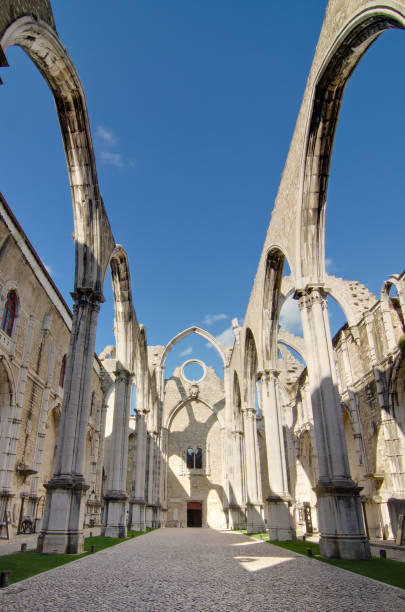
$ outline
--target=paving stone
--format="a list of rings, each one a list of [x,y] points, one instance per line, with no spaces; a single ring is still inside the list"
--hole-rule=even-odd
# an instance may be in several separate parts
[[[252,540],[241,534],[204,529],[161,529],[13,585],[0,592],[0,608],[2,612],[27,611],[50,612],[116,612],[171,612],[175,611],[198,612],[310,612],[405,612],[405,591],[345,571],[265,543]]]

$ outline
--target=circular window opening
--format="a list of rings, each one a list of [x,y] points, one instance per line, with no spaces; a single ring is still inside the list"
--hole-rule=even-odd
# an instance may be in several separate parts
[[[182,372],[183,376],[188,382],[195,383],[200,381],[204,378],[205,374],[205,368],[202,362],[190,360],[183,365]]]

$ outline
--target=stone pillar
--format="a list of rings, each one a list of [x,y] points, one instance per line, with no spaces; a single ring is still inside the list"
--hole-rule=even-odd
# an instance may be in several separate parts
[[[100,437],[98,449],[97,470],[96,477],[95,490],[96,498],[100,504],[101,508],[102,485],[103,469],[104,455],[105,441],[106,419],[108,405],[105,400],[105,393],[103,396],[103,401],[101,407],[101,412],[99,421],[100,431]]]
[[[83,552],[83,526],[84,508],[83,497],[88,487],[83,477],[87,426],[89,416],[91,384],[97,321],[102,295],[90,289],[78,289],[72,294],[74,301],[72,328],[65,380],[60,429],[53,477],[45,486],[47,491],[43,523],[43,527],[38,539],[38,552],[51,553],[69,553],[76,554]]]
[[[145,531],[146,527],[145,520],[145,488],[146,466],[147,422],[147,411],[137,409],[136,416],[136,441],[134,463],[134,471],[135,477],[132,488],[132,496],[130,502],[130,529],[136,531]]]
[[[258,454],[256,422],[256,412],[254,407],[247,407],[242,410],[244,426],[245,440],[246,468],[247,518],[247,533],[263,532],[264,528],[264,523],[262,513],[262,507],[259,482],[260,478],[260,473],[258,470],[257,452]]]
[[[269,529],[269,536],[271,540],[290,540],[295,538],[295,532],[292,525],[292,520],[289,508],[291,499],[288,489],[288,485],[283,431],[280,406],[279,385],[279,372],[275,370],[266,370],[261,376],[262,408],[265,426],[266,445],[270,491],[270,495],[267,498],[270,522]]]
[[[154,526],[153,523],[153,518],[155,513],[154,494],[154,467],[155,445],[155,434],[153,431],[149,431],[147,437],[147,460],[148,468],[147,472],[148,478],[147,484],[146,513],[146,527],[150,528]]]
[[[112,438],[111,445],[110,462],[106,487],[104,514],[104,524],[102,530],[102,534],[107,537],[126,537],[127,532],[126,509],[126,502],[128,498],[126,490],[128,447],[128,431],[131,402],[132,377],[130,371],[120,367],[115,373],[115,387],[114,410]]]
[[[167,516],[167,471],[168,449],[168,439],[169,433],[166,428],[162,427],[161,431],[160,442],[160,455],[159,460],[160,464],[159,485],[159,499],[161,507],[161,525],[165,527]]]
[[[244,472],[243,449],[243,431],[239,428],[235,428],[232,432],[232,455],[230,491],[229,506],[229,529],[246,529],[246,519],[244,511],[244,487],[243,476]]]
[[[320,287],[309,287],[304,291],[297,293],[302,320],[307,355],[309,379],[319,466],[319,480],[315,489],[318,499],[319,517],[321,536],[320,542],[321,554],[326,557],[334,557],[366,559],[370,558],[370,547],[364,531],[362,512],[359,493],[361,489],[351,480],[339,397],[337,389],[337,377],[329,325],[326,296]]]

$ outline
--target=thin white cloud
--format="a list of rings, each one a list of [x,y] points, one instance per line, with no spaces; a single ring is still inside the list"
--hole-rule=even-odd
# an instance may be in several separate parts
[[[52,267],[49,265],[43,262],[43,264],[48,273],[52,276],[55,276],[55,273]]]
[[[190,347],[186,347],[183,351],[179,353],[179,356],[183,357],[191,354],[193,349],[192,350],[192,346],[188,346]]]
[[[114,166],[118,168],[122,168],[123,166],[123,162],[122,155],[119,153],[107,151],[101,151],[101,160],[106,163]]]
[[[326,258],[325,263],[326,272],[330,274],[331,272],[334,268],[333,260],[330,258]]]
[[[217,321],[221,320],[228,319],[228,315],[227,315],[223,313],[221,314],[213,314],[215,315],[206,314],[203,320],[203,324],[210,326]]]
[[[282,308],[280,316],[280,323],[282,328],[290,332],[298,335],[302,335],[302,326],[301,317],[299,309],[297,300],[294,300],[292,296],[287,299]]]
[[[116,145],[118,141],[113,132],[109,129],[101,125],[98,125],[96,131],[96,137],[105,144],[110,146],[114,146]]]
[[[222,346],[233,345],[235,340],[235,335],[232,326],[231,326],[227,328],[222,332],[222,333],[217,336],[216,335],[216,339]]]

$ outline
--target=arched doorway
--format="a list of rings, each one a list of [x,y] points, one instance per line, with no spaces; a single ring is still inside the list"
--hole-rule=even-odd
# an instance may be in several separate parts
[[[202,527],[202,503],[197,501],[192,501],[187,503],[187,527]]]

